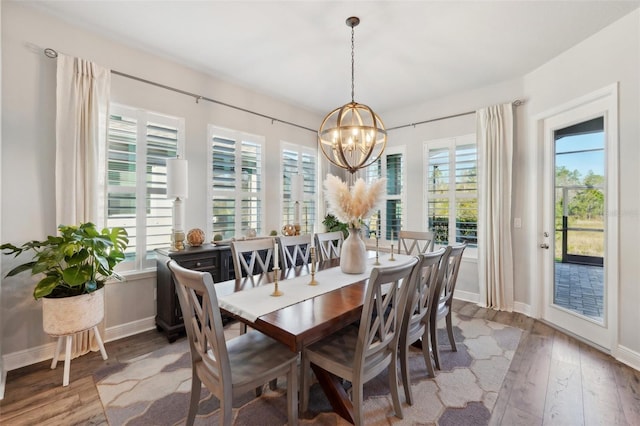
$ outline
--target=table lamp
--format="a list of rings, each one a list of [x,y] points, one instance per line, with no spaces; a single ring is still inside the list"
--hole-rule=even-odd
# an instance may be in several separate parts
[[[178,156],[175,158],[166,159],[167,173],[167,198],[173,199],[173,211],[172,242],[171,251],[179,251],[184,249],[184,244],[185,234],[183,220],[183,213],[182,200],[187,198],[188,192],[188,179],[187,160],[182,159]]]

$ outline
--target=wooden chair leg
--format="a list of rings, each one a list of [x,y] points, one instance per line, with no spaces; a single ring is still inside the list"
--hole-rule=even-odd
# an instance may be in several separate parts
[[[435,378],[435,373],[433,365],[431,345],[430,346],[428,327],[425,327],[425,330],[421,340],[423,345],[421,346],[429,378]]]
[[[395,416],[400,419],[403,419],[403,413],[402,408],[399,397],[398,379],[397,362],[397,352],[392,358],[391,363],[389,367],[389,384],[392,396],[393,406],[394,406]]]
[[[193,426],[198,409],[201,391],[202,384],[200,379],[195,371],[196,370],[192,370],[192,382],[190,400],[186,422],[186,426]]]
[[[364,424],[363,419],[362,413],[363,405],[363,384],[360,382],[356,383],[353,383],[352,392],[353,414],[354,426],[360,426]]]
[[[453,352],[457,351],[457,349],[453,333],[452,324],[452,313],[450,309],[449,312],[446,317],[446,326],[449,339],[451,347]]]
[[[403,384],[405,399],[409,405],[413,405],[413,400],[412,396],[411,385],[408,368],[408,345],[406,341],[400,343],[400,359],[401,375]]]
[[[435,365],[438,370],[441,370],[439,359],[439,351],[437,333],[437,321],[430,321],[430,334],[431,346],[433,354]]]

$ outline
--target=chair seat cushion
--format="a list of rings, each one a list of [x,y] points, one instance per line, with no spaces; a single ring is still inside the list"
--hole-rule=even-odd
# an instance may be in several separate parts
[[[297,362],[297,354],[289,350],[286,346],[267,336],[257,331],[253,330],[227,341],[227,348],[229,356],[234,385],[241,386],[246,383],[251,383],[257,376],[261,375],[270,370],[275,370],[286,366],[292,362]]]
[[[358,327],[353,326],[349,326],[318,342],[308,347],[305,351],[310,362],[316,364],[325,369],[339,376],[348,380],[352,380],[353,376],[353,367],[355,359],[355,350],[358,338]],[[385,352],[380,352],[375,357],[367,359],[363,369],[368,373],[368,365],[379,365],[382,358],[390,356]]]

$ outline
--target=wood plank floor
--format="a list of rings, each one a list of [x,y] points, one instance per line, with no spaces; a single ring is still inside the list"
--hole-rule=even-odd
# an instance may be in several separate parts
[[[616,361],[612,358],[540,322],[520,314],[500,312],[480,308],[473,304],[455,301],[453,309],[462,315],[483,318],[524,329],[523,335],[496,403],[491,420],[491,425],[640,425],[640,373]],[[109,360],[103,361],[99,353],[91,353],[72,361],[69,387],[62,387],[62,365],[51,371],[50,360],[8,372],[4,400],[0,401],[0,425],[102,425],[107,423],[91,372],[101,365],[135,358],[168,344],[164,336],[154,330],[106,344]]]

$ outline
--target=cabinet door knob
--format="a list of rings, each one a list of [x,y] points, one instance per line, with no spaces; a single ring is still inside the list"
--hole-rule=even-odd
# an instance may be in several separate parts
[[[196,262],[196,266],[199,267],[201,266],[201,262]]]

